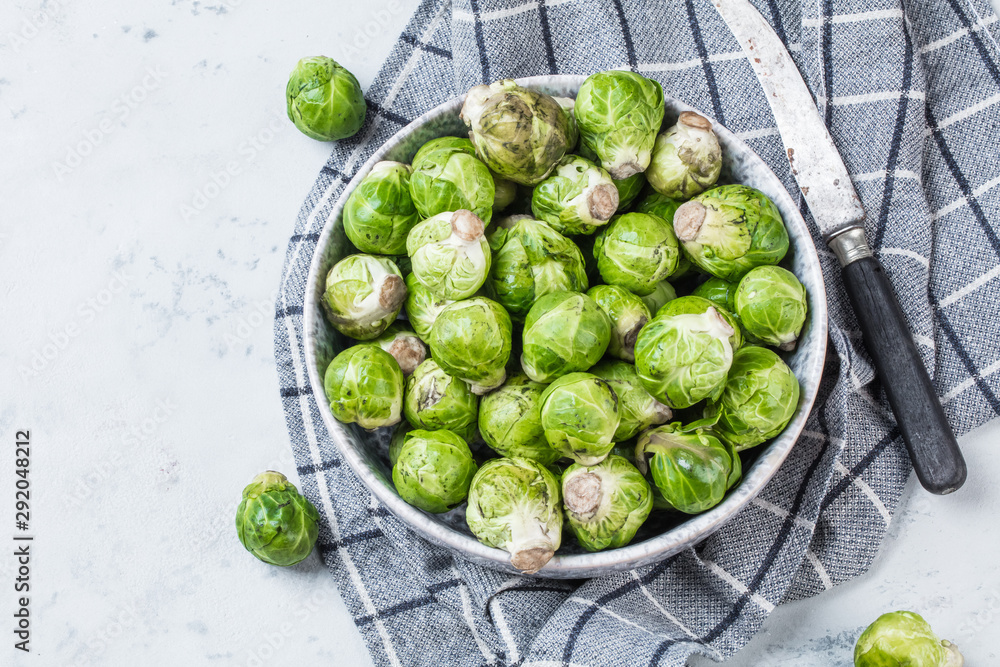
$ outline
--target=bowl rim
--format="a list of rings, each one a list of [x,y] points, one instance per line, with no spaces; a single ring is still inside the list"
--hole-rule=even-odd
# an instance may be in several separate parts
[[[657,536],[621,547],[593,553],[557,555],[533,576],[544,578],[583,578],[593,576],[595,571],[608,573],[627,570],[660,561],[698,543],[715,532],[756,498],[777,472],[801,434],[817,396],[826,355],[828,329],[826,293],[818,255],[807,226],[785,187],[763,159],[734,133],[713,120],[713,130],[728,143],[738,144],[781,189],[772,199],[786,198],[786,209],[794,212],[792,220],[784,223],[796,226],[807,243],[796,243],[795,251],[810,254],[814,288],[809,290],[810,320],[814,347],[811,364],[799,380],[802,390],[797,411],[783,432],[766,446],[738,486],[718,505]],[[472,536],[461,533],[407,503],[375,475],[348,440],[345,426],[334,418],[325,395],[324,382],[318,371],[315,337],[317,319],[323,316],[314,294],[325,251],[347,199],[370,170],[417,128],[446,113],[458,113],[465,96],[460,95],[432,108],[395,133],[370,156],[344,188],[328,215],[311,259],[304,300],[303,325],[307,377],[325,426],[340,454],[369,491],[396,517],[423,537],[478,563],[506,572],[522,574],[510,565],[507,551],[485,545]],[[578,90],[587,75],[546,75],[514,79],[519,85],[530,88],[562,86]],[[669,108],[702,112],[665,94]]]

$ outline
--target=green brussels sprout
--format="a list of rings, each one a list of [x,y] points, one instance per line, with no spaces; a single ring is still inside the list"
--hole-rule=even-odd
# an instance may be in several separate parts
[[[610,342],[611,332],[611,323],[605,312],[587,294],[565,291],[556,291],[539,298],[529,311],[524,324],[523,337],[522,367],[527,375],[537,382],[547,383],[567,373],[587,370],[602,357]]]
[[[625,211],[629,206],[638,196],[647,182],[645,174],[640,172],[623,179],[613,180],[614,185],[618,191],[619,198],[618,211]],[[665,218],[669,221],[671,218]]]
[[[366,113],[366,103],[359,82],[350,72],[328,57],[319,56],[300,59],[291,74],[286,89],[287,115],[297,128],[309,137],[322,141],[332,141],[354,136],[363,125]]]
[[[475,433],[478,415],[479,397],[473,394],[466,383],[449,375],[432,359],[428,359],[419,366],[407,381],[404,403],[404,414],[409,423],[418,429],[437,430],[445,429],[451,431],[467,441],[471,440]]]
[[[632,72],[616,70],[592,74],[582,85],[577,96],[574,109],[582,146],[599,157],[601,165],[617,180],[645,171],[650,162],[652,149],[664,115],[664,96],[659,83]]]
[[[390,466],[394,466],[397,460],[406,436],[413,428],[407,421],[403,420],[396,426],[390,439],[389,456]]]
[[[411,166],[397,162],[383,161],[375,164],[369,173],[351,194],[344,207],[342,220],[345,233],[352,243],[362,252],[386,255],[399,255],[406,252],[406,239],[410,230],[421,220],[411,198],[409,187]]]
[[[620,423],[619,400],[609,383],[592,374],[578,372],[565,375],[552,382],[542,394],[540,409],[541,422],[548,444],[561,454],[585,466],[596,465],[608,455],[614,444],[614,436]]]
[[[613,216],[619,206],[619,193],[609,174],[599,166],[579,156],[565,155],[551,174],[534,188],[531,205],[534,215],[562,234],[592,234]]]
[[[469,210],[439,213],[416,225],[411,231],[407,239],[407,251],[411,258],[413,274],[426,287],[441,298],[457,300],[468,298],[477,292],[485,281],[491,267],[491,253],[484,231],[483,221]]]
[[[445,513],[466,499],[477,466],[467,443],[462,437],[447,429],[435,430],[414,429],[406,433],[392,470],[393,483],[400,497],[409,504],[431,513]]]
[[[407,296],[406,285],[396,265],[388,258],[369,255],[351,255],[341,260],[329,270],[326,280],[326,290],[321,301],[329,321],[341,333],[357,340],[370,340],[378,337],[394,322]]]
[[[489,240],[494,252],[493,262],[487,284],[496,298],[509,312],[515,320],[523,320],[536,300],[545,295],[558,290],[583,291],[588,285],[583,255],[574,243],[547,225],[527,216],[512,216],[519,218],[508,228],[499,228],[490,234]],[[510,224],[510,218],[505,218],[503,224]]]
[[[672,300],[655,313],[654,317],[662,315],[701,314],[706,312],[709,308],[714,306],[718,314],[733,330],[730,340],[734,352],[742,346],[744,342],[738,319],[728,310],[716,305],[705,299],[692,294]]]
[[[736,312],[742,325],[750,335],[764,342],[778,347],[785,352],[794,349],[805,321],[808,307],[805,288],[792,272],[777,266],[762,266],[750,270],[738,283],[733,300]]]
[[[487,444],[502,456],[530,458],[544,465],[554,463],[561,455],[549,446],[541,424],[540,409],[541,396],[546,386],[533,381],[525,375],[517,374],[512,376],[499,388],[481,398],[478,422],[480,433]]]
[[[469,528],[480,541],[490,546],[506,550],[511,555],[510,564],[526,574],[533,574],[546,564],[560,547],[563,522],[559,481],[553,473],[540,463],[526,458],[512,457],[488,460],[473,479],[469,492],[466,517]]]
[[[798,381],[788,366],[772,351],[761,347],[750,346],[739,349],[735,352],[725,388],[720,398],[706,406],[706,415],[719,415],[713,429],[717,434],[735,445],[737,451],[748,449],[776,436],[786,427],[797,407],[800,390]]]
[[[404,401],[405,379],[396,361],[391,355],[375,345],[357,345],[344,350],[333,359],[326,369],[324,377],[324,387],[333,417],[344,423],[356,423],[368,430],[396,424],[400,421]]]
[[[418,336],[425,342],[429,341],[430,333],[434,322],[442,310],[455,300],[439,298],[430,290],[420,283],[416,276],[411,273],[406,276],[405,283],[407,288],[406,309],[407,318]]]
[[[651,161],[646,173],[648,181],[654,190],[668,197],[685,200],[695,196],[714,185],[720,176],[722,164],[722,151],[710,121],[697,113],[685,111],[681,113],[677,123],[656,138]]]
[[[724,389],[734,353],[733,337],[738,335],[738,328],[734,328],[711,303],[696,297],[681,297],[685,300],[697,300],[705,303],[704,309],[700,314],[667,310],[681,299],[672,300],[640,331],[635,348],[636,370],[643,385],[657,400],[675,409],[690,407],[704,398],[718,399]]]
[[[671,223],[675,212],[684,202],[683,200],[675,199],[653,191],[644,197],[635,207],[636,212],[646,213],[657,216]]]
[[[866,629],[858,639],[854,653],[854,667],[894,667],[899,666],[922,667],[963,667],[964,659],[957,646],[946,640],[941,640],[921,616],[911,611],[895,611],[881,616]]]
[[[281,566],[292,566],[304,560],[312,551],[317,541],[319,514],[312,504],[283,474],[273,471],[267,471],[256,476],[249,485],[244,488],[235,521],[239,540],[248,551],[265,563]]]
[[[712,277],[693,290],[692,295],[701,297],[710,301],[718,307],[726,310],[735,315],[735,310],[734,299],[737,283],[730,282],[716,277]]]
[[[707,510],[720,503],[728,489],[733,467],[732,455],[723,442],[709,430],[702,428],[683,428],[679,422],[646,430],[638,439],[636,447],[637,468],[645,474],[648,467],[656,487],[670,508],[688,514],[696,514]]]
[[[432,356],[445,372],[468,383],[474,394],[481,395],[501,385],[506,377],[505,367],[510,356],[511,348],[512,325],[508,314],[498,303],[483,297],[475,297],[448,305],[439,314],[432,327],[429,342]]]
[[[617,396],[620,419],[619,425],[614,435],[614,442],[620,442],[631,439],[647,428],[666,423],[673,416],[670,408],[657,400],[644,388],[633,365],[622,361],[614,361],[605,359],[592,368],[590,372],[608,383]]]
[[[567,134],[567,154],[572,153],[577,144],[579,139],[579,130],[576,122],[574,110],[575,104],[575,99],[564,97],[554,97],[554,99],[563,110],[567,120],[568,125]]]
[[[587,467],[573,462],[563,473],[561,478],[564,509],[568,524],[582,547],[588,551],[594,551],[625,546],[631,541],[652,510],[652,498],[649,485],[641,473],[624,457],[610,455],[597,465]]]
[[[513,204],[517,197],[517,184],[513,181],[502,177],[491,171],[494,183],[495,191],[494,199],[492,208],[494,213],[504,210]]]
[[[616,217],[599,233],[595,241],[594,253],[601,276],[606,283],[620,286],[641,296],[652,293],[659,282],[675,271],[680,252],[677,239],[669,222],[655,215],[640,213],[627,213]]]
[[[673,286],[668,282],[664,281],[657,282],[652,293],[640,296],[640,298],[647,307],[651,315],[654,316],[669,301],[677,298],[677,293]]]
[[[641,298],[621,287],[610,285],[599,285],[588,290],[587,295],[597,303],[608,316],[611,323],[611,336],[607,353],[619,359],[634,363],[634,348],[636,339],[641,329],[651,319],[651,314]]]
[[[380,336],[371,342],[390,354],[396,361],[405,376],[411,375],[418,365],[422,363],[427,356],[427,346],[416,333],[394,323],[387,328]]]
[[[707,191],[679,207],[673,218],[674,230],[686,253],[696,265],[711,275],[730,281],[736,281],[755,266],[777,264],[786,254],[789,244],[788,236],[778,209],[762,192],[743,185],[723,185]]]
[[[501,176],[523,185],[534,185],[546,178],[558,162],[569,150],[572,131],[568,117],[557,101],[544,93],[520,87],[513,80],[507,79],[488,85],[476,86],[468,91],[460,116],[470,130],[470,136],[479,157],[488,167]]]
[[[417,152],[412,161],[413,172],[409,182],[414,205],[423,219],[442,213],[468,209],[488,225],[491,219],[495,195],[495,183],[489,169],[476,157],[475,148],[468,139],[447,136],[429,140]]]

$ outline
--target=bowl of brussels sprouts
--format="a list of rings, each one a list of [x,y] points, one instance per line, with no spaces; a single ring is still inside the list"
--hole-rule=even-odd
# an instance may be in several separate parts
[[[592,577],[654,563],[701,541],[738,513],[772,478],[798,439],[818,391],[827,341],[826,297],[817,252],[796,204],[764,162],[739,138],[636,73],[614,71],[585,76],[538,76],[481,86],[422,115],[379,148],[353,178],[331,210],[312,260],[304,311],[308,378],[330,435],[319,447],[335,447],[368,489],[398,518],[420,535],[474,562],[497,569],[554,578]]]

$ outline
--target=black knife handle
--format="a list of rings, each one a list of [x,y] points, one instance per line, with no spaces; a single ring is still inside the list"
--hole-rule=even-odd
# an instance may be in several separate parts
[[[866,246],[844,253],[834,245],[840,237],[834,237],[829,243],[844,263],[842,271],[847,293],[860,324],[866,346],[880,377],[906,445],[918,479],[924,488],[935,494],[948,494],[960,488],[966,480],[967,467],[929,376],[918,353],[916,345],[884,269]],[[863,230],[859,238],[864,243]],[[857,244],[857,238],[849,240]]]

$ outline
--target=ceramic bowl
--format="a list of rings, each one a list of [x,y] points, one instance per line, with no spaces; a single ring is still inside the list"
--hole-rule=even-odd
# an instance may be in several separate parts
[[[718,506],[700,515],[680,517],[654,512],[632,542],[625,547],[594,553],[583,552],[569,535],[559,553],[534,576],[578,579],[598,576],[654,563],[695,544],[716,531],[759,494],[789,454],[801,432],[817,394],[824,361],[827,336],[826,296],[818,258],[810,234],[793,200],[767,165],[729,130],[714,125],[725,155],[721,181],[747,184],[767,194],[781,212],[790,237],[790,251],[781,264],[793,271],[806,287],[809,298],[809,316],[796,350],[785,357],[801,384],[800,402],[790,423],[778,438],[751,451],[756,460],[744,462],[744,479]],[[327,220],[311,264],[304,310],[309,381],[326,425],[338,450],[357,476],[394,515],[419,534],[469,560],[494,569],[515,572],[507,553],[481,543],[471,534],[464,520],[465,504],[444,515],[431,515],[405,503],[393,488],[387,452],[390,428],[371,432],[335,421],[323,392],[323,377],[328,364],[349,342],[327,323],[320,306],[326,275],[335,262],[353,251],[342,229],[341,214],[347,198],[375,163],[384,159],[409,163],[419,147],[430,139],[445,135],[468,136],[459,114],[463,100],[461,96],[435,108],[406,126],[374,153],[348,185]],[[546,76],[520,79],[519,84],[556,96],[574,97],[585,76]],[[681,111],[695,109],[667,96],[664,127],[672,125]]]

